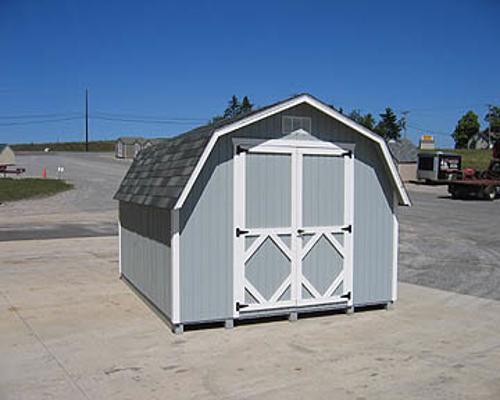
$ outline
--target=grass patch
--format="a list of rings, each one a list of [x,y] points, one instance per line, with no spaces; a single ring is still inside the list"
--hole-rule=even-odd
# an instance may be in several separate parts
[[[472,168],[478,170],[486,170],[488,167],[492,158],[492,149],[485,150],[467,149],[453,149],[445,151],[448,152],[458,154],[462,156],[462,168]]]
[[[19,179],[9,178],[0,178],[0,203],[25,199],[51,196],[57,193],[65,191],[73,188],[73,185],[62,180],[50,179],[28,178]]]
[[[50,148],[51,151],[60,151],[83,152],[85,151],[85,142],[58,142],[54,143],[39,143],[17,144],[13,144],[9,146],[15,151],[42,151],[46,148]],[[89,142],[89,151],[96,152],[113,152],[114,150],[116,141],[112,140],[108,141],[95,141]]]
[[[433,151],[420,151],[423,152],[431,152],[431,153],[439,151],[446,153],[458,154],[462,156],[462,168],[472,168],[478,170],[486,170],[488,167],[492,158],[492,149],[485,150],[467,149],[440,149]]]

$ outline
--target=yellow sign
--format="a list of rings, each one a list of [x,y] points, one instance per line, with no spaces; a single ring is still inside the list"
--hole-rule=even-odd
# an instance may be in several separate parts
[[[434,140],[433,136],[429,135],[423,135],[421,139],[421,140],[426,141],[432,141]]]

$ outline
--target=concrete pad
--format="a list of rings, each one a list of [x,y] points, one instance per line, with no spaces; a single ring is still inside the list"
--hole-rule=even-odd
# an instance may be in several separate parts
[[[286,321],[238,326],[231,330],[219,329],[189,331],[177,337],[117,277],[117,237],[8,242],[0,243],[0,399],[161,399],[170,398],[237,399],[316,398],[374,399],[500,399],[500,334],[500,302],[407,284],[399,285],[400,299],[392,311],[381,310],[356,313],[349,317],[342,314],[304,319],[292,324]]]

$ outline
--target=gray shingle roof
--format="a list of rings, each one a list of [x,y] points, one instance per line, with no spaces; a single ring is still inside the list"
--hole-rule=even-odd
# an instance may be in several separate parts
[[[137,142],[142,143],[146,140],[145,138],[141,137],[124,136],[117,139],[120,141],[125,144],[133,144]]]
[[[410,140],[406,139],[401,139],[397,141],[389,141],[388,146],[390,150],[392,156],[397,163],[412,163],[417,161],[418,149]]]
[[[187,183],[187,182],[210,139],[215,130],[290,100],[286,99],[239,116],[232,119],[222,120],[215,123],[202,126],[172,138],[163,140],[159,143],[142,150],[134,160],[113,199],[137,204],[162,208],[172,209]]]

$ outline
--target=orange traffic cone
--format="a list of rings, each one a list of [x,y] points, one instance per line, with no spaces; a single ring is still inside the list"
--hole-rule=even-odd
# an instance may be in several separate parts
[[[47,174],[46,167],[43,167],[42,172],[42,178],[46,179],[47,178]]]

